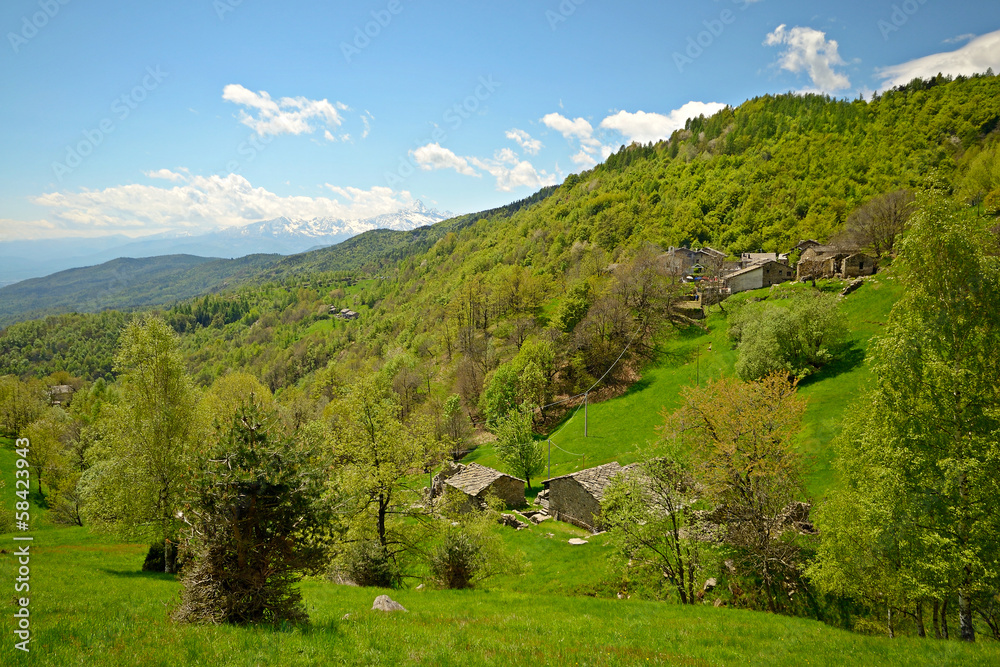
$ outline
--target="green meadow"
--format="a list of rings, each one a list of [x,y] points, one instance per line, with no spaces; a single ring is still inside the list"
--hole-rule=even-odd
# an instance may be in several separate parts
[[[642,458],[646,449],[659,438],[657,427],[663,424],[662,410],[671,411],[679,407],[682,388],[713,378],[733,375],[737,355],[728,338],[725,311],[714,305],[704,323],[704,328],[690,327],[664,340],[658,359],[643,371],[641,378],[620,397],[586,406],[586,437],[584,431],[585,413],[582,407],[576,409],[551,431],[551,476],[559,476],[611,461],[627,464]],[[863,391],[870,376],[864,360],[869,340],[884,324],[900,291],[890,271],[868,279],[862,287],[842,300],[840,309],[849,333],[848,349],[841,358],[800,383],[800,392],[809,402],[798,446],[807,464],[807,486],[811,495],[819,499],[832,482],[830,442],[839,431],[842,415]],[[473,452],[468,458],[486,465],[497,466],[498,462],[491,446],[487,445]],[[842,280],[820,281],[818,288],[837,294],[846,284]],[[736,299],[764,298],[769,294],[768,288],[740,294]],[[806,285],[785,285],[784,289],[812,289]]]

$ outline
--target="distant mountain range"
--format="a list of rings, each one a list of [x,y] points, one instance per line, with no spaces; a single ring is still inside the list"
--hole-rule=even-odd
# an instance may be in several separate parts
[[[149,236],[135,239],[120,235],[88,239],[82,238],[0,242],[0,286],[73,268],[98,265],[119,258],[142,258],[181,254],[194,256],[232,259],[257,254],[291,255],[336,244],[366,231],[381,229],[405,231],[433,224],[451,217],[450,213],[429,209],[418,200],[413,207],[389,214],[358,220],[323,218],[304,220],[283,217],[196,235],[172,233]]]

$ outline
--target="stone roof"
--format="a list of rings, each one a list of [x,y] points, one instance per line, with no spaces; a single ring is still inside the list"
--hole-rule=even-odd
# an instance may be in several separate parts
[[[497,480],[503,477],[509,477],[525,485],[525,481],[491,468],[473,462],[465,466],[462,471],[447,479],[443,482],[471,496],[476,496]]]
[[[634,465],[622,466],[617,462],[612,462],[607,464],[546,480],[542,484],[547,485],[551,482],[557,480],[571,478],[577,482],[591,495],[599,501],[603,498],[603,492],[613,478],[622,472],[631,469]]]
[[[834,245],[816,245],[806,249],[818,255],[826,255],[849,254],[848,252]]]

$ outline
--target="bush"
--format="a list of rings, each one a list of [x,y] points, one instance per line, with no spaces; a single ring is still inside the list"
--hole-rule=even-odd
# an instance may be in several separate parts
[[[475,579],[484,566],[484,556],[479,543],[462,532],[452,530],[445,534],[443,543],[435,549],[430,558],[431,579],[442,588],[451,589],[460,589],[471,588]]]
[[[818,293],[794,293],[784,298],[773,298],[766,301],[745,304],[729,315],[729,337],[737,343],[739,354],[735,368],[737,375],[744,380],[755,380],[777,372],[800,378],[806,377],[825,364],[830,363],[843,348],[846,337],[846,330],[840,318],[835,296]]]
[[[340,569],[342,576],[358,586],[388,588],[397,588],[401,583],[401,574],[397,564],[385,548],[376,540],[369,540],[356,543],[348,549],[343,558]]]

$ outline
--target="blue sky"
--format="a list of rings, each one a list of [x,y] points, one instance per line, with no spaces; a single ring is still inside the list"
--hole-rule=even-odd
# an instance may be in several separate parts
[[[518,199],[590,166],[624,143],[664,138],[691,116],[767,93],[816,90],[851,99],[920,75],[1000,70],[1000,4],[993,0],[936,0],[815,2],[800,0],[705,0],[679,3],[590,0],[529,0],[446,2],[379,0],[356,2],[205,0],[121,3],[108,0],[7,0],[0,10],[0,72],[3,159],[0,163],[0,239],[204,230],[279,216],[363,218],[409,206],[416,200],[457,213],[480,210]]]

